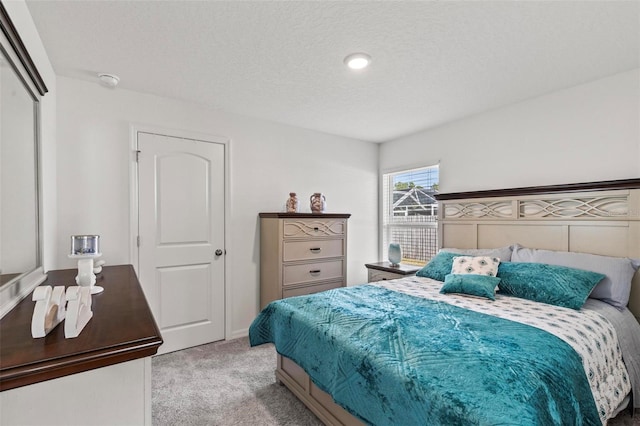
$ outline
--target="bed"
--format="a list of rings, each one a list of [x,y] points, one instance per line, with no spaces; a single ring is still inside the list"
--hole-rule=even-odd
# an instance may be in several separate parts
[[[640,179],[586,184],[440,195],[439,221],[440,253],[415,277],[355,286],[273,302],[260,313],[250,328],[251,345],[273,342],[278,353],[277,378],[299,397],[325,424],[594,424],[604,424],[622,409],[640,408],[640,325],[632,313],[640,315],[640,295],[636,259],[640,258]],[[464,261],[488,262],[491,271],[484,277],[477,273],[463,274]],[[498,278],[498,293],[492,291]]]

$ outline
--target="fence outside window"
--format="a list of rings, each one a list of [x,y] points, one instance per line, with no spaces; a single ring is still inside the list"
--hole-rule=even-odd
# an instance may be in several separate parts
[[[429,261],[437,252],[437,222],[436,218],[432,216],[429,220],[412,220],[409,218],[400,223],[396,222],[388,224],[386,231],[388,242],[385,247],[390,243],[399,243],[402,249],[402,262],[417,265],[423,265]]]

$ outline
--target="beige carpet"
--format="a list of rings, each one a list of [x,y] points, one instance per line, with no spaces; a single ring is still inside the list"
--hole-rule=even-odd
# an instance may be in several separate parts
[[[199,346],[152,358],[152,420],[154,426],[175,425],[205,425],[236,426],[259,425],[263,426],[290,425],[322,425],[312,413],[291,393],[283,386],[275,383],[276,352],[271,344],[250,349],[247,338]]]
[[[260,426],[296,425],[301,426],[321,426],[321,422],[283,386],[276,384],[274,374],[276,355],[272,345],[264,345],[250,349],[247,338],[204,345],[155,357],[152,361],[152,419],[155,426],[175,425]],[[640,412],[633,418],[626,412],[609,422],[609,426],[640,426]]]

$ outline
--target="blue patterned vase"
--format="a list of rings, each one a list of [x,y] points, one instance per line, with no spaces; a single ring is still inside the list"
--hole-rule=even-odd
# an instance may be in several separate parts
[[[388,258],[389,262],[393,265],[397,265],[401,262],[402,256],[402,252],[401,248],[399,244],[397,244],[393,243],[389,245],[388,252]]]

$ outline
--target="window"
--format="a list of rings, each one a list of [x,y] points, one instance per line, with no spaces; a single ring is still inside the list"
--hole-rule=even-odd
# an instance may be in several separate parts
[[[389,243],[399,243],[402,249],[402,262],[417,265],[425,265],[437,252],[437,223],[438,205],[434,195],[438,193],[439,177],[439,165],[386,174],[383,175],[383,201],[382,226],[383,258],[387,260],[387,252]]]

